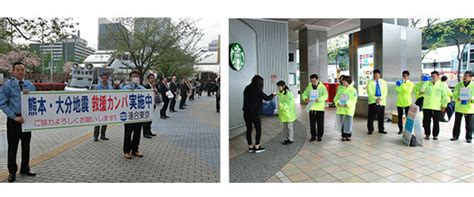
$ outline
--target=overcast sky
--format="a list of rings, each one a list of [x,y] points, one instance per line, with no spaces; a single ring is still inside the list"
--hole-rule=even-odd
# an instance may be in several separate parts
[[[98,17],[82,17],[80,18],[75,18],[75,21],[79,22],[79,26],[77,28],[80,32],[80,36],[88,42],[88,46],[93,47],[91,48],[97,49],[98,39]],[[202,31],[204,34],[203,38],[200,44],[200,46],[206,47],[211,41],[217,39],[220,32],[220,27],[219,20],[211,18],[199,18],[201,19],[195,18],[198,20],[197,25]]]

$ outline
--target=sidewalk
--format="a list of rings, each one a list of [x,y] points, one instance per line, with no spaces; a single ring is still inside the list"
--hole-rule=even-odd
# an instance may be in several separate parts
[[[180,110],[175,113],[168,113],[169,119],[164,120],[159,119],[158,108],[155,115],[155,119],[152,125],[152,130],[158,135],[151,139],[141,138],[140,147],[140,152],[144,154],[144,158],[134,158],[130,160],[125,159],[122,152],[123,138],[123,125],[110,126],[107,131],[107,136],[111,140],[94,142],[91,135],[93,128],[78,128],[34,133],[31,147],[33,159],[39,155],[54,151],[54,149],[82,137],[84,141],[32,167],[33,171],[39,174],[35,177],[29,177],[17,176],[17,182],[219,182],[220,175],[219,134],[219,114],[215,112],[215,97],[202,97],[192,102],[187,102],[188,106],[186,110]],[[3,130],[2,139],[6,136]],[[2,170],[6,170],[6,166],[2,166]],[[74,137],[72,133],[77,133]]]

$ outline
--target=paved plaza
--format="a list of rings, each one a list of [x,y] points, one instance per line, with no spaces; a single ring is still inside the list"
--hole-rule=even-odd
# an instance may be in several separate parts
[[[82,127],[37,131],[33,133],[31,145],[31,165],[34,172],[39,174],[35,177],[17,176],[17,182],[219,182],[220,176],[220,163],[219,128],[220,124],[219,115],[215,110],[215,97],[202,97],[193,101],[187,102],[188,107],[175,113],[167,113],[171,118],[164,120],[160,119],[158,108],[155,114],[152,129],[157,135],[151,139],[141,138],[139,150],[144,154],[143,158],[134,158],[127,161],[123,156],[122,148],[123,142],[123,125],[111,125],[107,130],[107,136],[111,140],[94,142],[92,138],[93,127]],[[5,182],[8,175],[6,164],[6,138],[5,117],[2,112],[2,118],[0,122],[0,181]],[[20,163],[20,153],[16,162]]]
[[[384,135],[375,132],[371,136],[367,135],[366,118],[355,117],[354,121],[352,142],[341,142],[340,132],[334,131],[335,121],[335,108],[326,108],[325,117],[325,133],[322,142],[309,142],[310,135],[309,130],[309,118],[303,107],[298,107],[298,121],[304,124],[305,130],[301,131],[295,130],[295,132],[306,132],[306,139],[295,156],[287,160],[280,168],[273,171],[273,176],[266,177],[265,171],[259,174],[263,177],[263,182],[312,182],[335,183],[341,182],[356,183],[374,182],[378,183],[389,182],[401,183],[406,182],[442,183],[451,182],[474,183],[474,145],[466,143],[464,137],[464,128],[462,131],[460,140],[455,142],[450,141],[454,118],[448,123],[440,123],[441,129],[438,141],[430,140],[424,142],[424,147],[408,147],[401,141],[401,135],[397,135],[398,129],[396,124],[389,122],[385,122],[385,127],[388,134]],[[281,146],[281,126],[277,117],[262,117],[262,143],[264,147]],[[247,146],[244,134],[230,140],[230,164],[251,153],[246,153]],[[264,154],[273,154],[270,149],[265,152],[255,155],[252,166],[266,165],[274,162],[271,158],[265,157]],[[231,183],[234,176],[231,169]],[[296,142],[288,146],[298,145]],[[248,181],[255,182],[254,178]],[[241,180],[236,182],[245,182]]]

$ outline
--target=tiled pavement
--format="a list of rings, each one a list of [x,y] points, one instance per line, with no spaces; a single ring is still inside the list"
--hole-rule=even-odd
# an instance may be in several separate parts
[[[202,97],[195,101],[189,102],[186,110],[168,114],[171,118],[162,121],[157,115],[152,126],[154,132],[158,135],[152,139],[141,138],[140,151],[146,156],[142,158],[124,159],[122,154],[123,132],[123,125],[112,126],[107,132],[110,141],[94,142],[90,139],[43,162],[32,168],[39,175],[33,178],[18,176],[16,182],[219,182],[220,175],[219,134],[219,114],[215,112],[215,98]],[[50,141],[39,141],[43,139],[54,139],[58,133],[69,133],[69,131],[50,131],[43,133],[35,133],[33,138],[32,149],[40,153],[49,150],[46,146]],[[70,137],[62,143],[66,143],[75,137]],[[45,135],[41,138],[37,136]],[[2,170],[7,168],[3,166]]]
[[[449,141],[453,122],[441,123],[441,131],[438,141],[424,141],[424,147],[408,147],[401,142],[401,136],[396,134],[399,130],[396,124],[386,122],[385,127],[388,134],[384,135],[376,133],[370,136],[366,134],[366,118],[355,118],[352,142],[340,142],[340,133],[333,130],[335,123],[335,110],[328,108],[325,114],[325,133],[322,142],[311,142],[307,140],[296,156],[266,182],[349,182],[353,183],[376,182],[461,182],[474,183],[474,145],[466,143],[464,139],[454,142]],[[280,125],[276,117],[262,119],[264,133],[280,133]],[[241,149],[246,146],[245,139],[231,139],[231,154],[244,154]],[[305,113],[299,113],[298,118],[306,126],[309,139],[309,116]],[[464,130],[460,135],[464,136]],[[239,141],[245,142],[239,145]]]

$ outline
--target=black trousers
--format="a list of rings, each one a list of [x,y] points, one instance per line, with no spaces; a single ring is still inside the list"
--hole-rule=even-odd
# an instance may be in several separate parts
[[[466,138],[466,140],[472,140],[472,132],[473,128],[471,124],[473,114],[464,114],[456,112],[455,115],[455,121],[453,129],[453,138],[454,138],[458,139],[460,135],[460,130],[462,117],[464,116],[465,120]]]
[[[428,138],[431,134],[431,119],[433,119],[433,137],[437,137],[439,133],[440,130],[439,123],[441,116],[441,111],[425,109],[423,109],[423,125],[425,133],[425,134]]]
[[[100,136],[104,138],[105,136],[106,138],[106,131],[107,125],[103,125],[99,126],[95,126],[94,129],[94,138],[98,138],[99,136],[99,130],[100,132]]]
[[[216,94],[216,109],[218,113],[220,110],[220,96],[217,96]]]
[[[316,136],[319,140],[320,139],[323,137],[324,131],[324,111],[318,111],[310,110],[309,114],[310,122],[310,127],[311,139],[316,139]],[[317,125],[317,131],[316,128],[316,123]]]
[[[151,135],[152,133],[151,134],[151,129],[152,121],[148,122],[144,122],[143,125],[143,135]]]
[[[20,172],[29,172],[30,147],[31,137],[31,132],[22,132],[22,125],[12,119],[8,118],[7,121],[7,132],[8,154],[8,160],[7,164],[8,168],[10,174],[16,174],[18,167],[16,161],[19,142],[21,141],[22,157]]]
[[[187,96],[181,96],[180,105],[179,107],[181,108],[185,108],[184,107],[186,100]]]
[[[172,111],[177,111],[175,110],[176,100],[176,94],[175,97],[174,97],[171,99],[170,100],[169,110]]]
[[[167,99],[165,101],[164,99],[164,104],[160,111],[160,116],[162,117],[166,116],[166,111],[168,107],[170,101],[171,100]]]
[[[124,141],[123,149],[124,153],[128,153],[132,152],[133,153],[138,152],[139,145],[140,141],[142,125],[142,123],[132,123],[128,124],[124,124],[125,128]],[[132,139],[132,135],[133,133],[133,137]]]
[[[397,107],[398,115],[398,127],[400,132],[403,132],[403,114],[404,116],[404,113],[407,118],[408,116],[409,107]]]
[[[415,103],[419,108],[419,111],[422,111],[423,101],[424,101],[424,97],[421,97],[417,99]]]
[[[246,136],[249,147],[251,145],[253,145],[252,140],[252,130],[253,130],[252,126],[254,126],[256,131],[255,144],[258,145],[260,144],[261,134],[261,122],[260,118],[258,114],[248,114],[244,113],[244,118],[246,126]]]
[[[383,132],[384,130],[384,120],[385,110],[385,106],[379,105],[375,104],[372,104],[368,105],[368,120],[367,124],[368,132],[371,133],[375,130],[374,129],[373,123],[377,116],[378,126],[378,130],[379,132]]]

